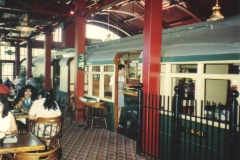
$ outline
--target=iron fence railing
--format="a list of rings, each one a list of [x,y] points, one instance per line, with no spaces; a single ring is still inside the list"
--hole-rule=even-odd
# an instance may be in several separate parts
[[[178,87],[175,88],[175,95],[172,102],[172,108],[170,108],[170,98],[156,95],[143,94],[141,89],[142,85],[139,85],[138,94],[138,101],[139,105],[138,114],[138,130],[137,149],[137,153],[149,159],[174,160],[232,160],[237,160],[240,156],[240,137],[239,126],[240,122],[239,117],[240,114],[238,102],[236,100],[239,94],[235,91],[230,92],[231,99],[225,108],[215,105],[218,103],[205,103],[201,102],[201,106],[197,106],[196,100],[186,100],[178,96]],[[197,107],[201,107],[199,115],[196,115]],[[209,108],[213,108],[210,113]]]

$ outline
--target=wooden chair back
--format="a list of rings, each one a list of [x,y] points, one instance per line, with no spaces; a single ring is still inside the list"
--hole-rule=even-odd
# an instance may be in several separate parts
[[[58,160],[59,154],[59,149],[60,148],[56,147],[48,151],[38,152],[32,153],[34,152],[28,153],[16,153],[14,159],[15,160],[40,160],[38,159],[45,160]]]
[[[36,136],[42,141],[48,141],[46,140],[52,141],[56,141],[56,139],[60,148],[59,140],[61,136],[62,126],[62,117],[60,116],[56,117],[46,118],[41,117],[37,118],[37,120],[32,124],[31,129],[32,133]],[[47,143],[46,145],[48,146]]]

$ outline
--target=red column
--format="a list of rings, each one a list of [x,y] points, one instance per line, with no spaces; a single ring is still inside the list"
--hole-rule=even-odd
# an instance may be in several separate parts
[[[45,70],[44,83],[44,88],[48,90],[52,89],[51,88],[51,56],[52,40],[53,38],[52,33],[43,33],[45,34],[44,49],[45,53],[44,56],[45,54],[44,61]]]
[[[26,79],[28,79],[31,74],[32,76],[32,41],[30,38],[27,42],[27,60],[26,58],[27,62],[26,75]]]
[[[86,22],[85,18],[81,17],[81,13],[85,12],[86,2],[87,1],[80,0],[76,0],[75,5],[75,10],[79,10],[80,12],[79,14],[78,12],[78,17],[76,18],[75,25],[75,51],[76,69],[76,75],[74,83],[74,96],[77,97],[84,96],[84,70],[78,70],[78,58],[79,54],[85,54],[85,34]],[[77,108],[82,108],[83,106],[79,103],[77,103]]]
[[[162,1],[156,0],[149,0],[145,2],[144,28],[144,34],[143,67],[143,74],[142,78],[143,86],[143,90],[144,94],[159,95],[160,93],[160,61],[161,55],[162,33]],[[143,114],[145,114],[146,120],[144,125],[145,127],[143,131],[143,143],[143,150],[147,153],[154,155],[158,156],[157,155],[158,141],[158,126],[156,120],[160,115],[158,112],[151,109],[147,109]],[[145,104],[149,104],[149,106],[154,107],[160,107],[155,104],[155,100],[153,105],[151,102],[145,99]]]

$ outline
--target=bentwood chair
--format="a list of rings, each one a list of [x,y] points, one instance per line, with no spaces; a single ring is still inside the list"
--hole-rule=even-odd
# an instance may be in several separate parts
[[[69,97],[65,96],[61,98],[60,103],[60,108],[63,113],[65,110],[65,115],[66,113],[67,107],[69,106],[68,102],[69,104],[68,98]],[[67,116],[66,114],[65,117]]]
[[[12,159],[15,160],[41,160],[39,159],[44,160],[58,160],[59,154],[59,149],[58,147],[54,147],[47,151],[30,152],[28,153],[16,153],[14,158]]]
[[[62,117],[60,116],[57,117],[47,118],[38,117],[36,121],[32,123],[31,128],[32,133],[37,137],[45,144],[48,149],[49,147],[50,146],[58,146],[60,149],[60,140],[59,140],[61,136],[62,126]]]
[[[72,111],[71,112],[71,124],[73,120],[78,121],[78,119],[81,115],[84,119],[84,108],[76,108],[76,98],[73,96],[72,95],[69,99],[69,105],[68,110]],[[79,125],[81,125],[80,123]]]
[[[99,102],[97,103],[93,103],[90,105],[86,106],[86,108],[87,118],[89,123],[88,124],[90,125],[90,129],[92,132],[92,128],[95,127],[101,128],[104,127],[103,123],[105,123],[105,127],[107,129],[108,129],[107,126],[106,116],[107,112],[107,103],[105,102]],[[101,120],[101,125],[99,125],[99,120]]]

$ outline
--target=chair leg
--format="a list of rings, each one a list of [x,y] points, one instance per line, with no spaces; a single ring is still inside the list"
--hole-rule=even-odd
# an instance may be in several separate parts
[[[108,130],[108,128],[106,118],[104,118],[105,124],[106,129]]]
[[[91,120],[91,130],[92,132],[93,124],[93,117]]]
[[[71,125],[73,120],[74,114],[74,113],[71,113],[71,123],[70,121]]]

